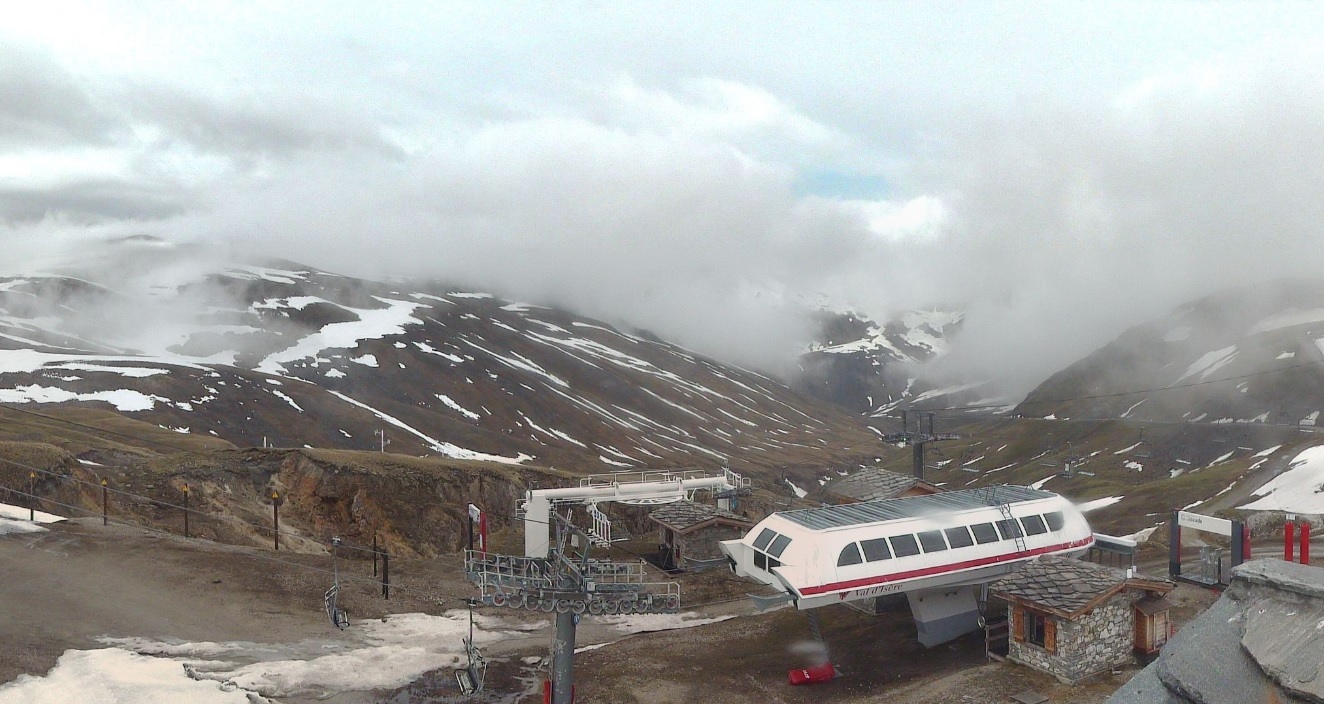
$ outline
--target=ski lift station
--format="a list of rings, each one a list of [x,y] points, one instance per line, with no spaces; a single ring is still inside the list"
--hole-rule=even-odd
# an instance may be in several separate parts
[[[803,610],[832,604],[875,599],[883,595],[906,594],[922,644],[930,647],[979,629],[981,589],[1023,562],[1045,555],[1081,556],[1095,543],[1091,528],[1072,502],[1051,492],[1016,486],[995,486],[922,496],[774,513],[758,524],[743,538],[720,543],[736,574],[758,580],[782,593],[759,601],[765,606],[788,602]]]

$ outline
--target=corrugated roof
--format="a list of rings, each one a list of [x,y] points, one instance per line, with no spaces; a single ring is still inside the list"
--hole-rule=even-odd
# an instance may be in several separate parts
[[[1006,503],[1049,498],[1055,494],[1026,487],[1003,485],[993,486],[927,495],[857,503],[838,506],[780,512],[776,514],[809,529],[819,530],[925,516],[930,514],[997,506]]]

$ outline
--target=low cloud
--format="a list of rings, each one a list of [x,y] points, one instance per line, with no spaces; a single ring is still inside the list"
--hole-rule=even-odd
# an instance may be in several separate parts
[[[868,132],[867,109],[845,105],[849,124],[835,124],[821,105],[811,111],[770,86],[713,75],[646,82],[627,73],[583,79],[553,99],[535,91],[515,99],[494,90],[421,124],[401,122],[424,109],[329,101],[324,94],[182,88],[136,80],[84,85],[54,63],[0,49],[0,96],[46,96],[0,108],[1,164],[34,149],[107,149],[119,155],[122,168],[100,181],[85,173],[0,183],[0,211],[13,244],[87,233],[140,234],[224,244],[247,256],[282,257],[359,276],[426,276],[628,324],[726,360],[775,372],[789,371],[813,330],[807,310],[819,304],[854,308],[880,319],[910,308],[943,305],[967,310],[960,344],[942,368],[956,378],[998,378],[1022,391],[1120,333],[1191,297],[1229,286],[1319,270],[1324,152],[1324,77],[1293,47],[1153,75],[1113,95],[1070,101],[1035,100],[1020,108],[943,105],[923,134],[908,139],[925,145],[902,160]],[[835,169],[883,180],[888,190],[874,198],[798,191],[806,171]],[[878,131],[896,129],[889,116],[881,116]]]

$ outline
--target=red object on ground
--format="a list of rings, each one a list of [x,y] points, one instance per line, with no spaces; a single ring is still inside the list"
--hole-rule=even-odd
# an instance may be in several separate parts
[[[835,678],[836,673],[835,668],[830,662],[821,665],[803,669],[788,670],[788,680],[790,685],[800,685],[827,682]]]
[[[1302,524],[1299,537],[1300,539],[1300,547],[1299,552],[1301,564],[1309,565],[1310,559],[1310,536],[1311,524],[1308,522]]]
[[[1295,524],[1292,522],[1286,522],[1285,526],[1284,551],[1284,560],[1289,562],[1294,561],[1294,536]]]
[[[544,685],[543,690],[544,697],[543,698],[544,704],[551,704],[552,700],[553,690],[552,682],[549,678],[548,680],[543,680]],[[576,688],[572,686],[571,697],[572,703],[574,699]]]

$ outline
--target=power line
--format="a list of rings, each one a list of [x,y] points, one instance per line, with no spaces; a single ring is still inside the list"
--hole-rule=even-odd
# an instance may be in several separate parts
[[[1024,400],[1016,405],[1039,405],[1111,398],[1180,389],[1239,380],[1280,373],[1306,367],[1324,365],[1324,360],[1316,360],[1263,371],[1216,379],[1199,381],[1162,387],[1056,399]],[[953,406],[930,408],[917,408],[912,410],[927,412],[934,411],[965,410],[974,410],[1006,407],[1009,404],[985,404],[979,405]]]
[[[0,456],[0,461],[20,468],[95,488],[104,488],[110,493],[129,498],[142,500],[160,507],[177,509],[194,515],[212,518],[219,521],[233,523],[258,529],[264,532],[272,532],[273,528],[260,523],[245,520],[236,516],[225,516],[185,506],[119,489],[82,479],[70,474],[63,474],[49,470],[20,463]],[[277,535],[306,540],[311,539],[305,536],[287,531],[277,530]],[[373,549],[340,543],[341,548],[371,553]],[[314,542],[323,543],[320,539],[311,538]]]
[[[192,537],[187,538],[165,530],[117,518],[106,517],[107,522],[126,527],[134,528],[188,542],[208,545],[233,553],[243,554],[252,558],[285,565],[332,576],[336,575],[335,571],[282,559],[259,551],[252,548]],[[14,489],[7,489],[13,494],[40,501],[46,504],[81,512],[94,516],[98,514],[93,510]],[[447,600],[436,592],[428,592],[391,584],[392,590],[408,593],[440,602]],[[342,579],[380,586],[381,580],[342,574]]]
[[[0,405],[0,409],[42,418],[51,421],[96,432],[123,438],[151,445],[168,448],[176,451],[193,454],[201,454],[198,450],[176,446],[157,440],[133,435],[121,432],[89,425],[39,412],[15,407],[10,405]]]

